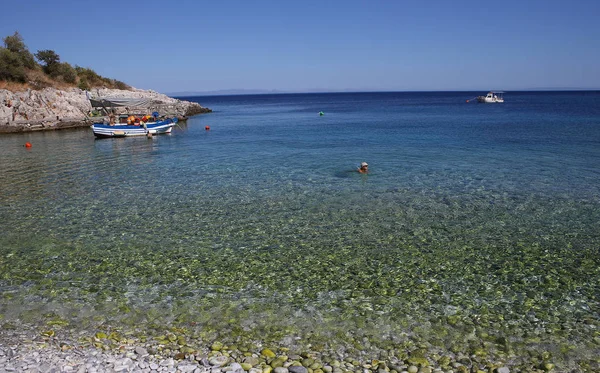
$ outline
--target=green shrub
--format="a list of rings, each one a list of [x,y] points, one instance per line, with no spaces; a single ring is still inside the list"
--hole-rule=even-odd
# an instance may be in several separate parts
[[[121,81],[115,80],[114,82],[114,86],[115,88],[123,90],[127,90],[131,89],[131,87],[125,83]]]
[[[85,78],[81,78],[79,82],[78,87],[79,88],[83,90],[89,90],[90,88],[90,87],[86,79]]]
[[[131,87],[125,83],[120,81],[103,77],[98,74],[92,69],[76,66],[75,70],[80,80],[85,79],[88,85],[92,87],[99,87],[116,88],[126,90],[130,89]]]
[[[19,82],[26,82],[26,71],[20,58],[18,54],[11,51],[5,48],[0,48],[0,80],[12,81]]]
[[[59,73],[62,78],[66,83],[75,84],[77,80],[77,74],[74,68],[68,63],[64,62],[65,63],[60,63],[58,68],[59,72]]]
[[[80,79],[85,79],[89,83],[93,85],[96,85],[96,83],[102,82],[102,77],[99,75],[94,71],[92,69],[80,67],[81,66],[77,66],[76,65],[75,70],[77,74]]]

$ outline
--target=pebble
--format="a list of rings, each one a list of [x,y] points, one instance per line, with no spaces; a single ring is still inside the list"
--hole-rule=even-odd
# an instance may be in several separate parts
[[[209,359],[209,364],[213,366],[222,367],[226,365],[229,360],[229,358],[225,356],[216,356]]]
[[[141,356],[147,356],[148,354],[147,350],[144,348],[139,346],[135,348],[135,353]]]
[[[308,373],[308,369],[302,366],[290,366],[288,369],[290,373]]]
[[[252,365],[250,366],[255,366],[259,364],[259,360],[257,357],[253,357],[251,356],[249,357],[245,357],[243,360],[243,362]]]

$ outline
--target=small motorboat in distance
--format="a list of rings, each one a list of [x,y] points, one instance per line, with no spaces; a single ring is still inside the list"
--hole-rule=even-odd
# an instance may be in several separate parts
[[[486,96],[478,96],[476,100],[480,103],[503,103],[504,101],[503,96],[502,96],[504,92],[500,91],[489,91]]]

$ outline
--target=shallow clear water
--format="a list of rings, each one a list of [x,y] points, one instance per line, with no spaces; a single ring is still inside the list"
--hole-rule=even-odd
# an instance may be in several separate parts
[[[203,341],[273,344],[301,348],[341,348],[350,353],[386,351],[397,346],[427,344],[427,348],[471,353],[481,347],[494,357],[549,349],[558,357],[582,359],[597,352],[599,319],[600,175],[600,92],[512,92],[505,95],[506,103],[491,106],[464,102],[476,93],[366,93],[192,97],[215,112],[189,119],[167,136],[95,140],[89,129],[0,136],[0,219],[3,228],[0,238],[0,321],[95,330],[100,325],[141,329],[148,333],[172,326],[192,328]],[[354,171],[361,161],[369,162],[371,173],[363,176]]]

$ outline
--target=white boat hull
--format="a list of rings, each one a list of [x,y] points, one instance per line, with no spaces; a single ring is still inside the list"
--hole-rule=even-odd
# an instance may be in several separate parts
[[[504,101],[503,99],[499,98],[490,98],[481,96],[477,98],[478,102],[483,103],[503,103]]]
[[[149,134],[155,135],[156,134],[166,134],[171,132],[173,127],[177,124],[176,120],[169,120],[152,123],[147,123],[144,125],[110,125],[97,123],[92,125],[93,134],[97,137],[119,137],[142,136],[146,136]]]

